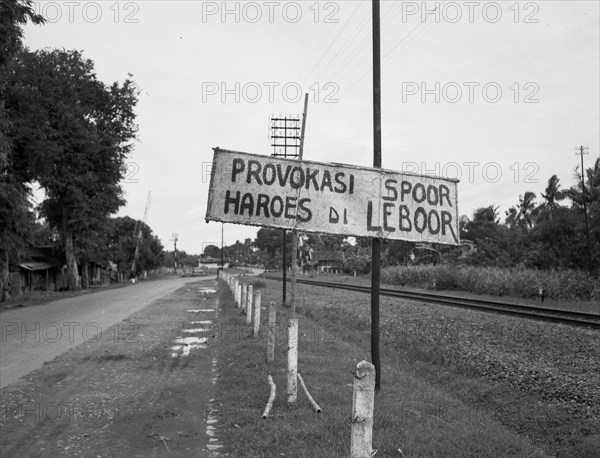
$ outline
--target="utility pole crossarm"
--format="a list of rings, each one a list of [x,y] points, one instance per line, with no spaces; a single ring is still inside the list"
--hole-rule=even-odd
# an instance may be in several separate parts
[[[273,117],[271,119],[271,127],[272,133],[271,137],[276,142],[271,144],[274,149],[272,155],[273,157],[296,158],[300,155],[296,152],[300,149],[301,137],[297,135],[297,131],[301,130],[299,124],[301,119],[288,117]],[[283,304],[286,304],[287,289],[287,268],[286,264],[287,252],[287,232],[284,228],[282,231],[282,263],[283,277],[282,288]],[[294,153],[289,153],[288,148],[294,150]],[[283,144],[277,142],[278,139],[283,140]],[[292,134],[288,135],[288,131],[293,131]]]

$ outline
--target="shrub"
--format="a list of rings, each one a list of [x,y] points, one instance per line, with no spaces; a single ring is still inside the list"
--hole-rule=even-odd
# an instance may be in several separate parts
[[[266,283],[264,280],[258,279],[254,279],[249,282],[253,287],[254,290],[259,289],[265,289],[266,287]]]
[[[450,265],[418,265],[414,266],[393,266],[382,269],[381,280],[387,284],[425,288],[450,289],[457,289],[469,292],[498,296],[510,296],[528,298],[533,298],[537,297],[540,285],[546,292],[546,297],[559,300],[586,300],[596,301],[600,300],[600,280],[585,272],[573,270],[544,270],[528,269],[520,267],[510,268],[461,266]]]

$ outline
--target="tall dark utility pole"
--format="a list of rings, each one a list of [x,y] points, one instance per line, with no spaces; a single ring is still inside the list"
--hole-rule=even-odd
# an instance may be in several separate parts
[[[291,269],[290,301],[292,309],[292,318],[296,319],[296,304],[295,300],[296,288],[297,259],[298,249],[298,233],[294,228],[292,231],[292,246]],[[299,161],[303,159],[303,155],[305,135],[309,93],[305,93],[304,108],[302,118],[302,124],[300,138],[300,144],[298,157]],[[300,195],[300,189],[297,190],[296,198],[299,199]],[[298,207],[296,207],[296,219],[297,217]]]
[[[222,223],[221,240],[221,266],[220,270],[223,270],[224,268],[224,223]]]
[[[380,169],[382,164],[381,157],[382,144],[381,141],[381,72],[380,49],[380,0],[372,0],[372,22],[373,44],[373,118],[374,152],[373,166]],[[371,357],[376,372],[375,389],[380,390],[381,370],[379,348],[379,305],[380,283],[380,270],[381,240],[378,238],[372,238],[372,263],[371,267],[372,271],[371,286]]]
[[[177,247],[178,235],[177,233],[173,233],[172,235],[172,239],[171,239],[174,243],[174,272],[176,275],[177,271],[178,263],[177,264],[178,259],[177,252]]]
[[[591,272],[592,268],[591,247],[590,240],[590,236],[588,223],[587,206],[586,198],[585,175],[584,163],[583,158],[584,154],[588,154],[587,151],[590,148],[581,146],[576,148],[577,154],[581,156],[581,175],[582,193],[584,213],[586,234],[587,242],[588,264],[588,268]]]
[[[271,126],[273,143],[274,151],[271,155],[275,157],[297,158],[301,140],[299,134],[301,130],[299,118],[278,117],[271,117]],[[282,253],[283,284],[282,288],[283,304],[286,304],[287,292],[287,268],[286,264],[287,250],[287,246],[286,239],[287,231],[283,228],[282,233],[283,246]],[[295,152],[288,152],[288,148],[292,149]],[[292,134],[287,134],[289,130]]]

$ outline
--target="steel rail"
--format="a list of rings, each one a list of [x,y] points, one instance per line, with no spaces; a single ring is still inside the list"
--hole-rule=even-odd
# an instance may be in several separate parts
[[[440,294],[387,288],[380,288],[380,294],[384,296],[395,297],[444,305],[523,317],[534,319],[594,328],[600,328],[600,314],[573,311],[561,309],[554,309],[492,300],[449,296]],[[371,293],[370,286],[335,283],[324,281],[297,279],[297,283],[323,287],[341,289],[364,293]],[[264,276],[265,279],[281,281],[281,277],[269,276]]]

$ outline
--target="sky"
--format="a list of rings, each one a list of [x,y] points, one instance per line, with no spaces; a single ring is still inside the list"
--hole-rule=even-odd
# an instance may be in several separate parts
[[[178,235],[177,249],[199,255],[207,244],[221,244],[221,223],[205,221],[213,147],[266,155],[273,153],[269,129],[271,116],[302,116],[304,93],[309,93],[304,159],[370,167],[373,163],[371,2],[367,0],[337,1],[137,1],[67,1],[35,1],[36,10],[48,19],[44,26],[25,26],[25,45],[31,49],[52,48],[78,49],[94,62],[98,78],[107,84],[132,76],[140,92],[137,108],[138,140],[128,163],[128,173],[123,185],[127,204],[118,213],[142,220],[149,191],[151,196],[147,222],[168,250],[173,248],[173,233]],[[475,209],[494,204],[501,215],[527,191],[535,192],[539,201],[549,178],[557,173],[563,189],[575,184],[575,168],[581,163],[575,147],[589,147],[583,161],[590,168],[600,152],[600,1],[499,1],[431,2],[381,1],[382,109],[382,166],[387,169],[458,178],[459,213],[471,216]],[[228,224],[224,225],[224,244],[255,237],[257,228]]]

